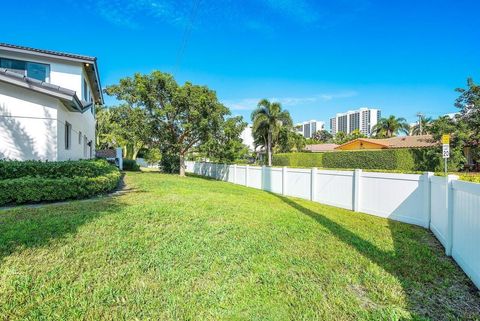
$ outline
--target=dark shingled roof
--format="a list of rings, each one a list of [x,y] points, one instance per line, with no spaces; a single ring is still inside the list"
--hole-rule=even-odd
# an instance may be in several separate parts
[[[22,50],[35,52],[44,54],[57,56],[70,58],[88,61],[96,61],[96,57],[84,56],[85,55],[72,54],[63,52],[47,50],[39,49],[23,46],[14,45],[5,43],[0,43],[0,47],[4,47],[12,49]]]

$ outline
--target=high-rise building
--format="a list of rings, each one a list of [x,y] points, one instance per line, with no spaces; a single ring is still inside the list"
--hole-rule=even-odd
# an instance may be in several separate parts
[[[324,130],[325,128],[325,123],[321,121],[311,120],[304,122],[296,124],[295,123],[295,128],[297,132],[301,134],[306,138],[311,138],[314,134],[316,132],[320,130]]]
[[[363,134],[369,136],[372,134],[372,130],[373,128],[381,118],[381,111],[378,109],[364,108],[360,108],[360,109],[343,113],[339,113],[334,117],[330,119],[330,125],[331,133],[334,135],[339,132],[343,132],[349,134],[355,130],[359,130]]]

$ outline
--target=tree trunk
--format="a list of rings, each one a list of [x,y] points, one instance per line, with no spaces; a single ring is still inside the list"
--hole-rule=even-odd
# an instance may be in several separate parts
[[[272,166],[272,136],[270,131],[269,130],[268,135],[267,149],[268,151],[268,166]]]
[[[185,177],[185,162],[184,155],[182,154],[180,154],[179,159],[180,159],[179,166],[180,164],[179,174],[181,177]]]

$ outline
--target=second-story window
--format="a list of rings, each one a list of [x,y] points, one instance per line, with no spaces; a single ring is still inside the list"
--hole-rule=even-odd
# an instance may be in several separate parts
[[[88,85],[86,79],[84,79],[83,82],[83,100],[87,102],[90,101],[90,93]]]
[[[0,68],[4,68],[10,71],[18,73],[31,78],[46,82],[49,82],[50,74],[50,66],[46,64],[18,60],[6,58],[0,58]]]

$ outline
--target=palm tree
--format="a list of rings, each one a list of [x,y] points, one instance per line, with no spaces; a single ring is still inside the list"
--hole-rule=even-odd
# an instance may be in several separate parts
[[[422,135],[429,134],[431,133],[432,119],[431,117],[426,117],[422,115],[419,119],[419,123],[418,121],[417,124],[412,127],[412,135]]]
[[[256,109],[252,113],[251,118],[253,122],[252,131],[257,142],[263,142],[263,146],[266,147],[268,158],[268,166],[272,166],[272,152],[274,143],[277,141],[280,130],[282,126],[292,127],[292,120],[288,111],[282,109],[281,104],[277,102],[271,103],[268,99],[263,99],[258,104]]]
[[[377,124],[373,127],[372,131],[375,136],[379,138],[390,138],[395,136],[400,133],[408,134],[410,127],[404,118],[397,118],[392,115],[387,118],[383,118],[379,120]]]

